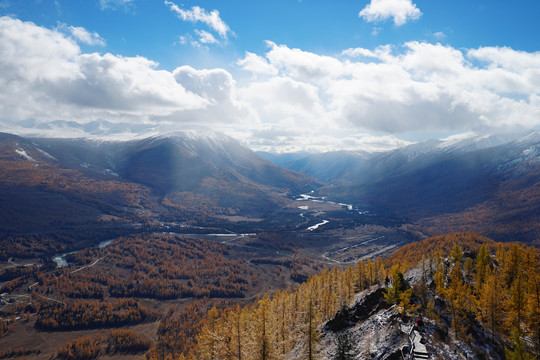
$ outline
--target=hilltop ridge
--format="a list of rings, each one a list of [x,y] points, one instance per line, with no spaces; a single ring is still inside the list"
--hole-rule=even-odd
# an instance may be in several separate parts
[[[421,331],[430,358],[459,359],[463,357],[477,359],[504,359],[519,354],[523,356],[538,356],[540,352],[540,333],[537,325],[540,321],[537,292],[540,281],[538,249],[517,244],[502,244],[470,233],[441,236],[406,245],[384,260],[360,262],[356,266],[341,270],[327,270],[310,278],[297,288],[265,296],[255,303],[244,308],[215,309],[203,320],[195,342],[187,352],[186,359],[199,358],[212,353],[220,359],[229,351],[243,358],[249,358],[260,351],[267,358],[310,359],[318,357],[324,359],[351,359],[356,358],[399,359],[402,352],[411,351],[405,328],[410,329],[416,316],[423,316],[425,323]],[[347,348],[348,357],[336,357],[340,347]],[[154,359],[152,349],[147,356]],[[385,276],[390,278],[385,287]]]

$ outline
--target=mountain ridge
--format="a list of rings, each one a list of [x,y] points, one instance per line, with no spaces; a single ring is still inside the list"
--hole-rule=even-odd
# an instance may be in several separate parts
[[[249,217],[263,216],[289,202],[287,194],[310,190],[322,184],[309,176],[281,168],[269,162],[226,135],[215,133],[176,132],[171,134],[129,141],[99,141],[84,139],[25,138],[5,133],[0,135],[0,168],[4,176],[0,183],[6,186],[17,186],[17,191],[2,192],[5,204],[16,202],[19,196],[27,208],[46,206],[42,203],[34,204],[31,197],[24,196],[25,189],[50,194],[59,201],[61,197],[67,198],[76,207],[93,207],[93,219],[99,213],[129,218],[129,223],[147,213],[139,220],[171,214],[179,219],[187,219],[192,216],[201,218],[225,215],[245,215]],[[49,205],[56,208],[53,200]]]

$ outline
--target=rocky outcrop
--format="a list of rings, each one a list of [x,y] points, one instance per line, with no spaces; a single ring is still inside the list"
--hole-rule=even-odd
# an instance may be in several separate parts
[[[325,326],[325,330],[335,332],[354,325],[368,318],[383,309],[389,308],[391,306],[384,300],[384,288],[378,288],[378,289],[366,295],[358,302],[350,308],[345,306],[340,309],[333,318],[328,321]]]

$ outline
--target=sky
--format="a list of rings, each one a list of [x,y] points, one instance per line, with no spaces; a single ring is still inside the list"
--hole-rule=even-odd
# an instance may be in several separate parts
[[[278,152],[349,150],[382,151],[433,138],[462,137],[540,128],[540,6],[539,0],[452,0],[332,0],[187,1],[167,0],[0,0],[0,130],[27,136],[92,137],[123,140],[196,127],[222,131],[254,149]]]

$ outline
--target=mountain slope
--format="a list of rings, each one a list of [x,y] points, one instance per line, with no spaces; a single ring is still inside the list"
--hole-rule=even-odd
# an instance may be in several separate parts
[[[403,354],[422,351],[427,356],[446,359],[504,359],[505,349],[508,353],[521,350],[518,346],[521,340],[522,351],[533,357],[540,353],[537,341],[540,337],[538,303],[535,293],[540,276],[538,249],[517,244],[502,244],[474,234],[461,234],[457,233],[428,239],[404,246],[385,260],[361,261],[352,268],[327,270],[310,278],[295,289],[290,289],[265,296],[241,309],[237,307],[210,311],[198,326],[197,341],[184,354],[186,359],[195,359],[208,357],[225,358],[231,354],[237,358],[256,358],[258,353],[267,358],[303,359],[400,359]],[[158,343],[148,354],[149,359],[159,358],[162,354],[154,350],[173,351]],[[413,333],[424,340],[420,341],[408,338]],[[423,319],[423,323],[413,327],[418,316]],[[167,333],[164,338],[174,337],[174,333]],[[335,356],[341,349],[340,357]]]
[[[231,181],[237,181],[241,178],[254,183],[266,186],[295,191],[314,184],[314,180],[304,175],[285,170],[273,164],[241,145],[233,139],[222,134],[208,132],[200,133],[186,131],[147,139],[131,143],[123,158],[116,160],[121,173],[128,178],[141,182],[150,181],[148,177],[159,177],[163,183],[158,182],[153,185],[164,190],[189,190],[201,184],[203,179],[210,176],[226,176]]]
[[[460,138],[444,140],[429,140],[402,147],[391,151],[372,153],[360,150],[356,151],[337,151],[318,154],[305,154],[303,157],[301,153],[280,154],[264,153],[263,156],[275,163],[286,168],[308,174],[322,181],[329,182],[342,186],[358,185],[383,179],[416,168],[421,168],[454,156],[503,145],[534,134],[522,133],[514,133],[503,135],[479,136],[461,139]],[[294,159],[287,161],[288,158]]]
[[[11,206],[11,216],[22,221],[1,221],[0,227],[6,230],[31,231],[42,230],[43,224],[64,220],[93,223],[105,215],[119,217],[128,222],[144,222],[164,215],[176,221],[225,215],[265,216],[287,202],[286,194],[299,192],[319,186],[318,182],[311,177],[278,167],[252,152],[231,138],[218,133],[186,131],[162,136],[125,142],[103,142],[80,139],[28,139],[8,134],[0,134],[0,206],[6,210]],[[32,220],[25,225],[22,220],[27,218]],[[46,216],[32,216],[42,213]]]
[[[342,182],[347,179],[351,169],[363,169],[370,164],[369,160],[375,155],[362,151],[337,151],[310,155],[304,158],[282,164],[285,168],[289,169],[310,175],[324,182]]]
[[[352,185],[344,185],[321,189],[322,193],[344,202],[360,204],[373,212],[419,223],[421,228],[431,235],[439,234],[442,228],[449,232],[456,229],[477,231],[501,240],[515,236],[524,241],[535,241],[539,233],[540,207],[540,132],[533,132],[522,138],[496,146],[487,146],[500,140],[468,141],[450,145],[438,142],[414,145],[372,158],[367,173],[356,175],[357,182]]]
[[[91,233],[97,228],[109,228],[112,234],[112,227],[117,227],[131,221],[131,215],[135,209],[140,209],[141,200],[150,194],[150,190],[141,185],[119,180],[117,176],[105,173],[95,172],[89,175],[89,169],[84,167],[87,163],[68,164],[75,155],[71,153],[62,160],[46,151],[46,147],[39,145],[34,141],[7,134],[0,134],[0,207],[4,215],[0,219],[0,235],[24,233],[43,233],[59,231],[69,231],[82,238]]]
[[[281,167],[288,168],[284,165],[291,162],[302,159],[310,155],[310,153],[305,151],[301,151],[290,153],[275,153],[263,151],[256,151],[256,153],[271,162]]]

